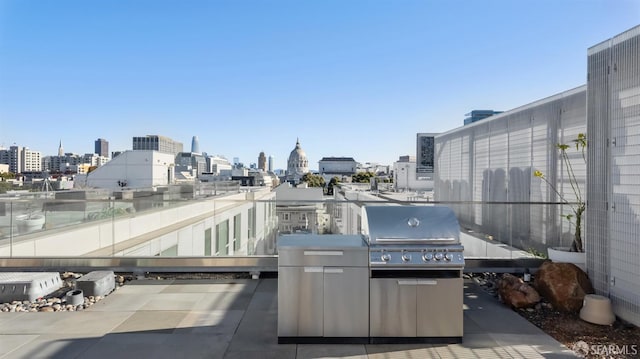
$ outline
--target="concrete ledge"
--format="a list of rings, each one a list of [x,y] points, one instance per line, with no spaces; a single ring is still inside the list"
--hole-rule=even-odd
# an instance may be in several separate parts
[[[85,296],[105,296],[115,289],[115,276],[113,271],[93,271],[83,276],[76,281],[76,288],[83,291]]]

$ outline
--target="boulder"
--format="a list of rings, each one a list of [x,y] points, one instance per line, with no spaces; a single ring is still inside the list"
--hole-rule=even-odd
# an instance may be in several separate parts
[[[545,261],[538,270],[535,277],[534,284],[539,293],[553,305],[553,308],[560,311],[577,313],[582,307],[584,298],[586,294],[593,294],[594,290],[586,273],[572,263],[561,263]]]
[[[513,308],[527,308],[536,305],[541,299],[537,291],[528,284],[524,282],[519,278],[510,274],[504,274],[500,280],[498,286],[498,294],[502,301]]]

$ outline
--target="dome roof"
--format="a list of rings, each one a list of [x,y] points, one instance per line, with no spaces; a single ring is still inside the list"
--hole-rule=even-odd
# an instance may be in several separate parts
[[[287,180],[296,183],[298,183],[303,176],[305,174],[309,172],[308,163],[307,157],[305,151],[301,148],[300,144],[299,139],[296,140],[296,146],[289,156],[287,166]]]
[[[306,160],[306,155],[305,151],[301,148],[299,141],[299,139],[297,139],[296,146],[291,152],[289,158],[289,162],[295,162],[293,163],[299,162],[302,160]]]

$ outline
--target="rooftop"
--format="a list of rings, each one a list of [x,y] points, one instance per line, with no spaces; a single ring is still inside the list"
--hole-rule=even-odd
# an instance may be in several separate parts
[[[462,344],[361,345],[277,344],[277,279],[261,279],[133,280],[96,304],[81,312],[29,313],[0,313],[0,358],[137,358],[302,358],[572,358],[576,356],[571,351],[486,293],[471,280],[464,283],[464,335]]]

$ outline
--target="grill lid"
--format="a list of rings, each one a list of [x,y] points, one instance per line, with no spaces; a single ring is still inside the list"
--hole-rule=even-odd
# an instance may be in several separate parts
[[[442,206],[364,206],[363,211],[363,221],[362,225],[363,233],[368,236],[370,245],[381,244],[392,244],[459,243],[459,224],[454,213],[450,208]]]

